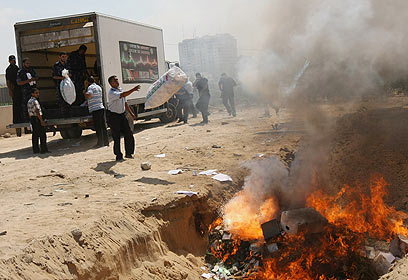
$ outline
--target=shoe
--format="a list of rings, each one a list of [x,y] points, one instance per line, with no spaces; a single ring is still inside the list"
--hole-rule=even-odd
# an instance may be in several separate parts
[[[116,160],[117,162],[124,161],[124,158],[121,156],[116,156]]]
[[[234,111],[232,114],[233,117],[236,117],[236,113]]]
[[[125,155],[125,158],[133,159],[134,157],[131,155]]]
[[[91,148],[96,149],[104,146],[100,144],[97,144],[95,145]]]
[[[208,124],[208,121],[202,121],[199,123],[204,124]]]
[[[39,151],[33,151],[34,154],[39,154],[41,152]]]
[[[184,124],[187,124],[188,123],[186,119],[184,122]]]
[[[182,119],[178,119],[177,123],[181,123],[183,120]]]

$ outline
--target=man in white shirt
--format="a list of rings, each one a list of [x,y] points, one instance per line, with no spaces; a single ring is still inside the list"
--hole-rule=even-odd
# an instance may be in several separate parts
[[[95,83],[93,76],[89,76],[87,80],[89,85],[87,90],[84,94],[88,102],[88,111],[92,114],[94,125],[98,140],[96,145],[93,147],[97,148],[105,146],[109,146],[109,142],[107,133],[105,113],[105,108],[103,104],[103,96],[101,87]]]
[[[113,149],[116,156],[116,161],[123,161],[123,155],[120,148],[120,138],[122,133],[124,135],[125,145],[125,158],[133,158],[135,143],[133,135],[125,115],[125,111],[128,111],[131,116],[135,119],[137,118],[126,101],[126,97],[132,93],[140,89],[140,85],[136,86],[130,90],[125,92],[120,88],[118,79],[116,76],[112,76],[107,80],[111,86],[111,88],[108,94],[108,122],[112,132],[112,136],[114,141],[114,145]]]

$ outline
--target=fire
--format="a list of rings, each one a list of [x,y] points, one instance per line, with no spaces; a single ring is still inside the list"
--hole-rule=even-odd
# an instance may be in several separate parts
[[[368,193],[362,185],[352,187],[345,185],[336,195],[332,196],[325,194],[320,190],[310,195],[307,201],[307,205],[314,208],[324,216],[332,224],[339,226],[345,226],[352,231],[361,234],[368,234],[368,237],[390,241],[397,233],[407,236],[408,230],[403,227],[403,219],[406,215],[385,204],[384,199],[387,193],[386,188],[388,185],[383,178],[375,178],[370,184]]]
[[[261,224],[276,217],[279,210],[279,208],[275,198],[268,198],[258,209],[254,208],[245,192],[241,191],[225,206],[224,213],[224,221],[226,228],[229,232],[238,236],[243,240],[262,239],[263,235],[261,227]]]
[[[386,204],[384,198],[387,194],[387,183],[382,177],[376,177],[367,186],[360,184],[353,187],[346,185],[337,193],[330,195],[320,190],[313,192],[306,200],[306,207],[312,207],[322,214],[329,222],[323,233],[314,234],[301,232],[296,235],[281,235],[268,242],[278,244],[279,250],[262,259],[259,268],[249,273],[245,279],[259,280],[263,279],[286,280],[311,280],[354,279],[367,274],[367,260],[362,255],[362,251],[368,239],[391,241],[398,233],[408,237],[408,229],[403,225],[407,215]],[[240,245],[239,240],[263,240],[261,224],[278,216],[279,209],[277,199],[273,197],[268,199],[258,208],[251,204],[247,194],[241,191],[226,205],[224,215],[224,224],[227,230],[234,235],[233,250],[222,248],[222,244],[214,251],[214,255],[225,263],[232,254],[236,254]],[[252,251],[247,256],[252,259]],[[373,279],[371,274],[367,279]]]

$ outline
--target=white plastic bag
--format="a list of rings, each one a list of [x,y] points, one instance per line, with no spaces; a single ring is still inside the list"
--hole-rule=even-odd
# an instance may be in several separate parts
[[[145,109],[149,109],[157,107],[162,105],[170,99],[187,81],[187,76],[181,69],[176,66],[174,66],[163,75],[156,82],[152,84],[148,91],[145,104]]]
[[[63,98],[67,103],[71,105],[75,100],[76,98],[75,86],[74,85],[68,74],[68,70],[64,69],[62,72],[62,75],[65,79],[61,81],[60,86],[60,91]]]

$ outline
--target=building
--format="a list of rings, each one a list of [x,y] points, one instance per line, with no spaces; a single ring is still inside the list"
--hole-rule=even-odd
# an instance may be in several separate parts
[[[224,72],[231,76],[235,76],[235,68],[237,61],[237,41],[231,34],[219,34],[212,36],[206,36],[199,38],[183,40],[179,45],[179,55],[181,67],[188,75],[192,75],[197,72],[201,72],[209,78],[216,79]]]

